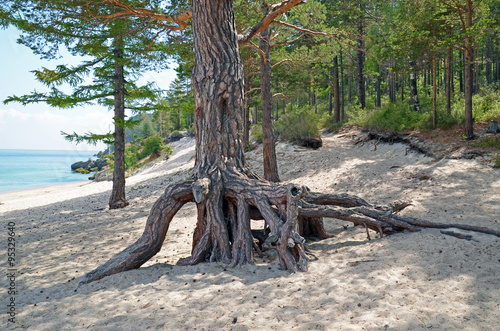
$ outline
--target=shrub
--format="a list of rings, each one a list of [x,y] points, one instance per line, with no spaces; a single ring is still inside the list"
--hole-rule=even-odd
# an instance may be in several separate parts
[[[275,128],[277,136],[281,139],[293,142],[296,142],[304,138],[316,137],[320,135],[319,124],[319,116],[312,111],[308,111],[306,108],[293,113],[286,114],[277,121],[275,123]]]
[[[251,133],[251,137],[255,138],[256,142],[260,144],[263,140],[262,135],[262,126],[260,125],[252,125],[250,128]]]
[[[83,174],[87,174],[91,172],[86,169],[82,168],[79,168],[75,170],[75,172]]]
[[[493,158],[493,163],[494,161],[493,167],[496,168],[500,168],[500,153],[496,153],[496,154]]]
[[[158,135],[154,136],[152,136],[148,138],[144,141],[144,143],[141,154],[142,158],[146,157],[153,154],[158,154],[162,151],[165,146],[163,139]]]

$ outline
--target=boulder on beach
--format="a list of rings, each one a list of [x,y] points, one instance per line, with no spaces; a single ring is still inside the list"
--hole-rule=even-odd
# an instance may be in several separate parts
[[[90,158],[89,159],[88,161],[79,161],[72,164],[71,167],[72,171],[77,171],[78,169],[84,169],[90,172],[99,171],[103,169],[107,164],[107,160],[102,158],[100,159],[94,160]],[[77,172],[81,172],[81,170],[80,171]]]

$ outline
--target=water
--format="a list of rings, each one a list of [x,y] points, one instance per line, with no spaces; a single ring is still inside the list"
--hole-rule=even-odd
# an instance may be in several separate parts
[[[94,155],[98,151],[77,151],[45,150],[4,150],[0,149],[0,193],[24,190],[51,185],[73,182],[88,181],[89,174],[81,174],[72,172],[70,167],[72,163],[79,161],[85,161]]]

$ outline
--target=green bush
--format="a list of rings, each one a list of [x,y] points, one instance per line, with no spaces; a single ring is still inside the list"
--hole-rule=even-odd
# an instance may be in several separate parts
[[[163,139],[158,135],[154,136],[152,136],[148,138],[144,141],[144,143],[141,154],[142,158],[143,158],[156,153],[158,154],[162,151],[165,146]]]
[[[275,128],[277,136],[281,139],[293,142],[295,142],[304,138],[312,137],[316,137],[320,135],[319,124],[319,116],[312,111],[307,109],[301,109],[295,112],[283,115],[279,120],[275,122]]]
[[[493,167],[496,168],[500,168],[500,153],[496,153],[496,154],[493,158],[493,163],[494,161]]]
[[[251,133],[251,137],[255,138],[256,142],[260,144],[261,143],[263,142],[262,133],[262,127],[259,123],[259,125],[252,125],[250,128]]]
[[[348,122],[367,128],[394,131],[398,131],[418,129],[431,128],[432,126],[432,114],[428,112],[416,112],[410,109],[410,106],[399,102],[395,103],[387,103],[381,108],[369,109],[351,108],[350,121]]]
[[[475,142],[475,146],[479,147],[488,148],[494,148],[500,150],[500,138],[497,138],[493,136],[487,136],[483,137],[479,140]]]
[[[83,174],[87,174],[91,172],[86,169],[82,168],[77,168],[79,169],[74,170],[75,172]]]

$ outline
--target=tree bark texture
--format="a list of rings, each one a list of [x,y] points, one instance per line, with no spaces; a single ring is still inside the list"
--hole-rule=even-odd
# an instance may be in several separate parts
[[[333,78],[334,106],[334,123],[339,123],[340,121],[340,100],[339,79],[338,57],[338,56],[333,57]]]
[[[365,87],[364,70],[365,54],[363,18],[360,16],[358,26],[358,39],[357,62],[357,72],[358,94],[358,101],[361,108],[364,109],[366,105],[365,96],[366,98]]]
[[[420,108],[418,95],[417,80],[417,76],[415,72],[416,68],[416,61],[412,60],[410,63],[410,103],[414,111],[420,111]]]
[[[437,64],[436,54],[434,52],[433,54],[433,68],[432,72],[433,76],[433,111],[432,115],[433,125],[433,129],[437,129],[437,84],[436,80]]]
[[[465,65],[464,76],[465,119],[465,138],[469,140],[474,138],[473,127],[472,99],[473,91],[473,50],[472,37],[468,34],[465,39],[465,43],[464,60]],[[466,27],[468,31],[473,25],[473,7],[472,0],[466,0]]]
[[[275,146],[275,138],[272,111],[271,73],[270,50],[270,28],[268,27],[260,33],[259,40],[259,46],[262,52],[260,62],[261,88],[262,120],[263,159],[264,173],[264,179],[275,182],[279,182],[279,177]]]
[[[453,72],[453,50],[450,46],[447,50],[446,71],[447,73],[446,78],[446,105],[447,113],[450,114],[451,112],[451,96],[452,92]]]
[[[114,82],[115,86],[114,101],[115,128],[114,139],[114,160],[113,185],[109,205],[110,209],[123,208],[129,204],[126,199],[125,188],[125,131],[124,127],[125,113],[124,94],[125,96],[124,81],[124,67],[120,60],[122,59],[122,47],[120,39],[115,39],[114,43],[115,71],[115,75]]]

